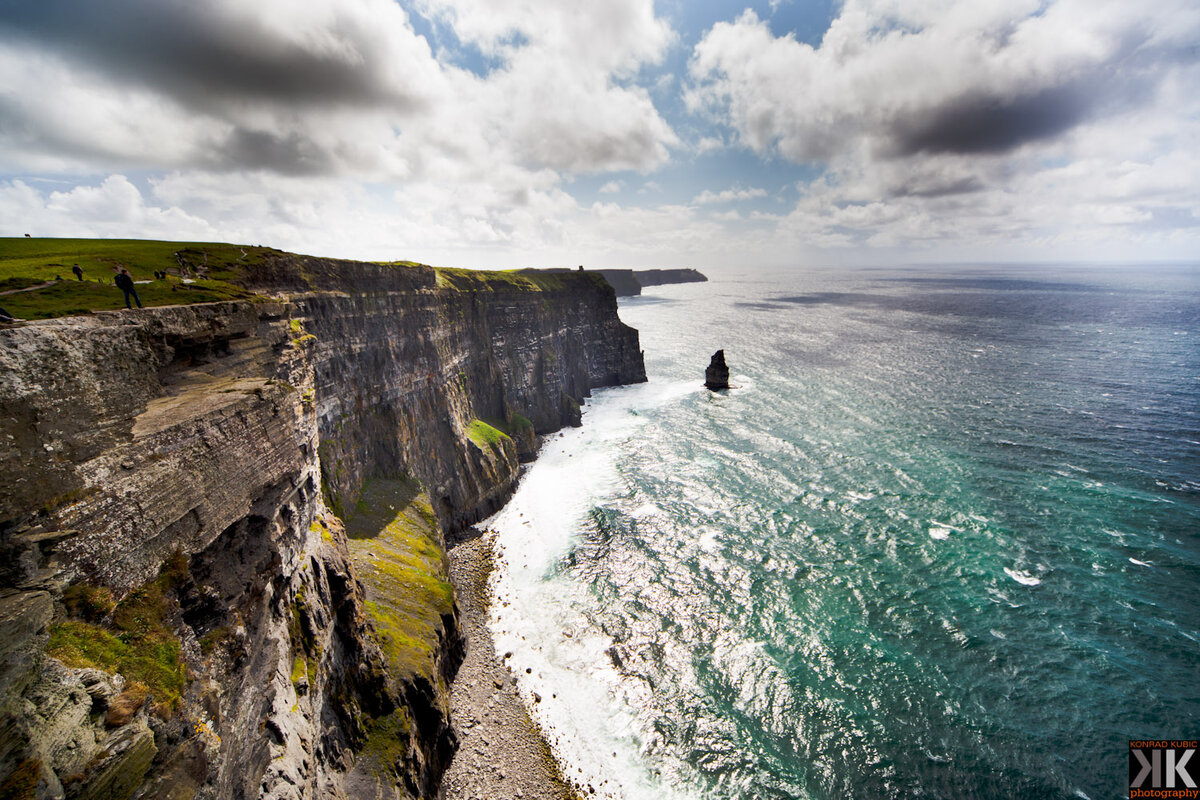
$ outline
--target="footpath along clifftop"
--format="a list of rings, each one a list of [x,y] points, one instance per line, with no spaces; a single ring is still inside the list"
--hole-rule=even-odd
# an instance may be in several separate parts
[[[231,300],[64,317],[0,327],[0,535],[0,795],[40,797],[433,797],[456,742],[448,717],[449,687],[463,650],[444,551],[445,537],[496,510],[513,490],[521,460],[535,454],[537,436],[580,421],[579,403],[595,388],[646,380],[636,331],[619,322],[612,287],[592,272],[527,275],[341,261],[227,246],[209,261],[206,246],[161,244],[213,269],[205,288]]]

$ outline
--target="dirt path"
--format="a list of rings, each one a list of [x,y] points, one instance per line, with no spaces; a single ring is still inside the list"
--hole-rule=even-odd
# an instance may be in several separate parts
[[[60,281],[49,281],[46,282],[27,287],[16,289],[0,291],[0,296],[4,296],[34,291],[43,288],[54,285]],[[67,281],[61,281],[65,283]]]

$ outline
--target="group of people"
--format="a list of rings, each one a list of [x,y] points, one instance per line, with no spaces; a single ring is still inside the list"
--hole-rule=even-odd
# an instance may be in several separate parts
[[[115,274],[113,280],[114,285],[123,292],[126,307],[132,310],[134,302],[139,309],[144,307],[137,293],[135,283],[132,276],[126,267],[114,266],[113,270]],[[77,262],[72,266],[71,271],[79,282],[85,279],[83,270]],[[16,318],[0,308],[0,322],[13,322]],[[154,271],[154,279],[167,280],[167,271]],[[56,276],[55,281],[61,280],[60,276]]]

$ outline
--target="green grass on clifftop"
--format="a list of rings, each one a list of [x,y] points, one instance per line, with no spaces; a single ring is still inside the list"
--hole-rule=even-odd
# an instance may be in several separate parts
[[[435,269],[438,287],[462,290],[507,291],[530,291],[558,290],[566,287],[576,274],[583,276],[599,285],[608,286],[602,275],[594,272],[546,272],[515,270],[481,271],[439,267]]]
[[[294,255],[266,247],[220,243],[206,243],[121,239],[0,238],[0,307],[18,319],[37,320],[124,308],[124,294],[113,285],[114,268],[127,268],[136,283],[136,290],[143,305],[149,307],[252,298],[259,296],[245,286],[262,286],[262,268],[271,273],[269,257]],[[597,272],[478,271],[454,268],[434,268],[438,288],[480,292],[533,292],[555,290],[578,284],[578,276],[607,287],[603,277]],[[312,278],[309,269],[321,272],[325,260],[294,256],[305,261],[290,277],[302,281]],[[411,261],[370,262],[399,270],[425,266]],[[83,270],[83,281],[77,280],[71,270],[76,263]],[[331,287],[353,292],[356,286]],[[167,278],[156,278],[154,272],[167,272]],[[258,280],[246,280],[247,275],[257,275]]]
[[[252,293],[234,283],[245,266],[261,261],[272,249],[216,243],[193,243],[138,240],[0,238],[0,307],[19,319],[42,319],[124,308],[124,294],[113,285],[114,267],[128,269],[137,284],[135,289],[144,306],[186,304],[252,297]],[[184,283],[177,252],[189,269],[191,283]],[[71,269],[77,263],[84,272],[83,282],[76,279]],[[155,271],[168,273],[167,279],[154,279]]]

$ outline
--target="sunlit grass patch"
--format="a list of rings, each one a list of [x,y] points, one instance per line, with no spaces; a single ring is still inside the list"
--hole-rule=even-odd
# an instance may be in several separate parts
[[[368,598],[367,609],[393,673],[399,678],[416,674],[431,675],[442,629],[441,616],[452,613],[454,597],[437,522],[428,499],[413,481],[400,479],[374,479],[365,486],[347,524],[350,550],[357,570],[366,587]]]
[[[163,711],[174,710],[186,685],[186,669],[182,658],[180,641],[167,624],[177,605],[173,590],[186,573],[186,559],[178,554],[165,564],[159,577],[133,590],[111,609],[111,622],[100,621],[106,604],[107,590],[97,587],[71,587],[65,595],[68,609],[91,620],[66,618],[52,625],[46,652],[71,667],[100,669],[121,674],[128,681],[144,684],[154,697],[156,706]]]
[[[124,294],[113,285],[114,268],[126,268],[135,281],[150,281],[135,286],[143,306],[187,304],[252,297],[256,295],[235,284],[245,267],[259,263],[271,249],[212,243],[192,243],[140,240],[0,238],[0,292],[36,287],[32,290],[0,295],[0,307],[19,319],[42,319],[124,308]],[[83,281],[77,280],[71,269],[77,263],[83,272]],[[188,269],[188,283],[180,274],[180,258]],[[155,272],[168,272],[168,278],[155,278]]]
[[[510,439],[508,434],[488,423],[478,419],[474,419],[469,424],[466,432],[469,439],[483,450],[492,449],[500,445],[502,441]]]
[[[525,291],[532,292],[562,289],[580,276],[598,285],[608,286],[603,276],[596,272],[548,272],[529,270],[474,270],[455,268],[435,267],[438,287],[462,290],[514,291]]]

